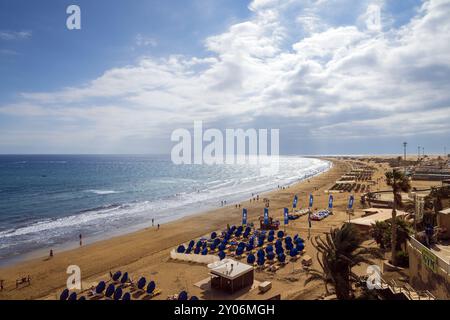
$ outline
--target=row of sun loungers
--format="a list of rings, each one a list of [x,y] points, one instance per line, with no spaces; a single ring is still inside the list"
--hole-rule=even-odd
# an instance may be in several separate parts
[[[75,291],[71,292],[67,289],[63,290],[60,296],[60,300],[67,300],[71,301],[78,300],[124,300],[124,301],[137,299],[142,300],[149,300],[161,293],[161,291],[156,288],[156,284],[153,280],[147,283],[146,277],[141,277],[135,284],[130,278],[127,272],[123,273],[120,271],[116,271],[118,272],[111,274],[111,278],[108,282],[100,281],[97,285],[86,292],[82,292],[78,295]]]
[[[336,183],[330,190],[346,192],[353,192],[351,191],[357,192],[361,192],[361,193],[369,190],[369,185],[357,183]]]

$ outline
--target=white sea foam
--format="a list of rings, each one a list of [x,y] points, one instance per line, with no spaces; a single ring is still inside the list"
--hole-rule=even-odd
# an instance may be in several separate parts
[[[108,190],[85,190],[85,192],[90,193],[96,194],[99,195],[103,195],[116,194],[121,193],[120,191]]]

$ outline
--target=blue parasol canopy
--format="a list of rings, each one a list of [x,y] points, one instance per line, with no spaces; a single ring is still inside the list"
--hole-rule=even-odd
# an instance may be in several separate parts
[[[280,230],[279,232],[278,230],[277,237],[279,238],[283,238],[284,236],[284,232]]]
[[[192,296],[189,300],[195,301],[193,300],[199,300],[197,296]]]
[[[257,253],[257,256],[260,257],[264,257],[265,255],[265,253],[263,249],[259,249]]]
[[[265,258],[263,257],[258,257],[257,264],[260,266],[264,265],[265,262]]]
[[[221,261],[222,260],[226,257],[226,255],[224,251],[220,251],[218,255]]]
[[[252,264],[254,263],[256,259],[254,255],[253,254],[249,254],[247,258],[247,263]]]
[[[290,256],[293,257],[297,256],[298,254],[298,250],[295,248],[294,248],[290,250]]]
[[[277,255],[284,253],[284,249],[281,247],[276,247],[275,251]]]
[[[300,252],[302,252],[303,251],[305,247],[304,243],[300,242],[302,243],[298,243],[296,247],[296,249]]]
[[[183,246],[185,245],[180,245],[177,249],[177,253],[184,253],[186,250],[187,249]]]
[[[216,232],[212,232],[211,235],[211,239],[213,240],[217,237],[217,233]]]
[[[271,252],[267,254],[267,259],[271,261],[275,258],[275,253],[273,252]]]
[[[282,263],[284,263],[286,258],[287,257],[283,254],[279,254],[281,255],[278,255],[278,261]]]

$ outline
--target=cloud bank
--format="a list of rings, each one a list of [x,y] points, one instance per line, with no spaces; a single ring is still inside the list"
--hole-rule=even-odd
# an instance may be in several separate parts
[[[62,151],[72,145],[74,152],[167,152],[170,148],[170,132],[175,128],[192,126],[194,120],[202,120],[210,126],[221,128],[280,128],[290,145],[307,140],[322,146],[324,141],[360,140],[399,137],[407,139],[420,136],[435,137],[450,137],[450,0],[426,0],[418,7],[407,23],[398,24],[384,1],[362,1],[336,0],[313,0],[301,1],[255,0],[248,6],[252,13],[251,19],[233,25],[223,32],[204,40],[205,54],[195,57],[174,55],[163,58],[143,57],[135,64],[106,71],[103,75],[87,83],[53,92],[22,92],[15,103],[0,106],[0,114],[27,120],[28,128],[0,129],[0,148],[18,144],[45,144]],[[284,147],[287,153],[328,153],[320,149],[303,149]],[[380,25],[375,29],[372,24],[374,8],[381,8]]]

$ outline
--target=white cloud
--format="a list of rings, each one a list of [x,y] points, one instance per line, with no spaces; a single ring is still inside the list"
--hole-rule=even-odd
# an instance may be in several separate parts
[[[52,92],[22,93],[22,100],[16,104],[0,107],[0,113],[25,117],[47,117],[66,126],[69,121],[72,129],[78,126],[88,141],[90,132],[94,137],[100,135],[114,146],[127,143],[127,139],[139,136],[141,140],[169,137],[167,132],[176,127],[192,125],[192,120],[203,120],[213,124],[240,126],[248,124],[258,127],[278,125],[301,128],[302,136],[319,137],[325,133],[330,137],[397,135],[416,135],[449,132],[450,96],[450,0],[427,0],[411,22],[395,30],[389,16],[382,18],[383,28],[376,33],[361,24],[370,5],[383,5],[383,1],[364,1],[364,6],[347,13],[354,17],[353,21],[339,24],[329,17],[329,10],[340,10],[348,1],[315,0],[305,1],[300,9],[296,1],[254,0],[248,8],[254,13],[251,19],[231,26],[228,30],[205,40],[208,57],[187,57],[175,55],[160,59],[145,56],[137,64],[106,71],[102,76],[83,85]],[[70,139],[84,139],[69,135]]]
[[[0,30],[0,39],[3,40],[16,40],[27,39],[31,38],[32,34],[30,31],[16,31]]]
[[[155,47],[157,46],[157,42],[155,38],[145,36],[141,34],[137,34],[135,38],[135,41],[136,45],[140,47],[144,47],[148,46]]]

